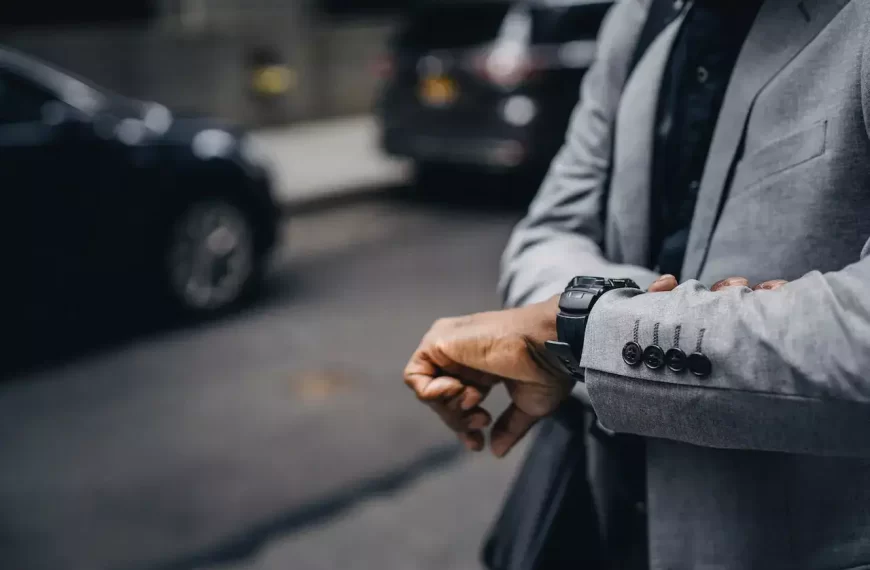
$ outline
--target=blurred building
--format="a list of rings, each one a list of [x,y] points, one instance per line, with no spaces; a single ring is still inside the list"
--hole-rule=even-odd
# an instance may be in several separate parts
[[[226,117],[250,125],[265,125],[368,112],[378,80],[372,69],[373,62],[382,54],[398,13],[407,0],[126,0],[112,3],[89,1],[61,4],[43,0],[7,3],[0,9],[0,44],[17,48],[57,64],[102,85],[133,97],[158,100],[172,107]]]

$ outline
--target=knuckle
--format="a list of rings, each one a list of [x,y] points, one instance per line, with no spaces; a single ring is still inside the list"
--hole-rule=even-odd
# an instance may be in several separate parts
[[[454,319],[451,317],[443,317],[434,321],[434,322],[431,328],[433,330],[437,330],[447,328],[452,328]]]
[[[439,355],[444,355],[450,352],[451,341],[447,338],[442,336],[434,340],[432,344],[432,348],[435,353]]]

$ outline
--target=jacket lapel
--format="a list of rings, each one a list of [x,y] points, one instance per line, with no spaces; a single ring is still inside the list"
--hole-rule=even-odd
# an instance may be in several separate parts
[[[683,279],[698,278],[701,273],[735,160],[742,141],[750,111],[758,94],[833,18],[849,0],[767,0],[762,6],[739,56],[726,93],[706,164],[696,206],[682,273]]]
[[[684,14],[670,24],[647,49],[625,86],[621,98],[615,127],[613,176],[610,183],[610,192],[608,205],[609,223],[606,241],[608,245],[608,256],[616,261],[644,266],[648,265],[649,247],[649,233],[652,163],[659,89],[677,32],[684,21]]]

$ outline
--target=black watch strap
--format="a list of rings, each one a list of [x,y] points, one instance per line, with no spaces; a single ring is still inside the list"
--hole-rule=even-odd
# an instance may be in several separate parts
[[[574,378],[582,381],[583,376],[579,361],[583,346],[582,346],[589,314],[575,315],[560,312],[557,318],[557,335],[558,341],[546,341],[546,347],[551,353],[555,354],[562,364]],[[573,338],[575,347],[565,341]]]
[[[577,277],[571,281],[560,299],[560,310],[557,316],[557,341],[546,341],[546,348],[555,355],[568,372],[576,379],[580,381],[584,379],[580,364],[589,314],[595,303],[603,294],[614,289],[631,288],[640,288],[630,279],[610,279],[591,277]]]

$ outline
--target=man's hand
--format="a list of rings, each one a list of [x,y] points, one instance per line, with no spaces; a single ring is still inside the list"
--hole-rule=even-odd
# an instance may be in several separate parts
[[[548,354],[544,346],[545,341],[556,339],[556,317],[558,310],[558,296],[546,302],[515,309],[440,320],[433,325],[410,360],[404,372],[405,383],[413,390],[419,399],[427,403],[460,438],[469,449],[480,452],[484,447],[483,429],[491,423],[491,414],[480,406],[494,385],[504,384],[513,402],[500,416],[492,428],[490,446],[496,457],[503,457],[540,418],[550,414],[568,397],[574,382]]]
[[[663,275],[649,287],[648,292],[666,292],[671,291],[678,286],[676,278],[672,275]],[[711,287],[711,291],[716,292],[732,287],[750,287],[750,283],[746,278],[740,277],[731,277],[718,282]],[[788,283],[786,280],[776,279],[763,282],[751,287],[753,291],[770,290],[775,290]]]

